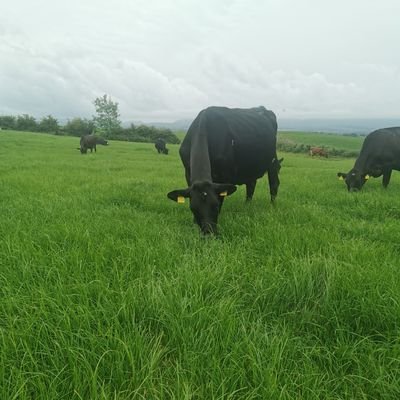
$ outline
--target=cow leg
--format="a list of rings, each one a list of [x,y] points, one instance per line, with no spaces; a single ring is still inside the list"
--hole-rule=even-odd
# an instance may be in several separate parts
[[[388,170],[384,170],[383,175],[383,179],[382,183],[384,188],[386,188],[388,185],[390,181],[392,170],[390,169]]]
[[[256,184],[256,180],[246,183],[246,201],[250,201],[252,198],[255,190]]]
[[[271,202],[275,202],[274,201],[277,195],[280,182],[279,179],[278,175],[278,171],[274,168],[268,171],[268,177],[270,192],[271,198]]]
[[[93,148],[91,146],[90,148],[91,154],[93,152]]]
[[[97,152],[96,145],[94,145],[94,149],[96,153]]]

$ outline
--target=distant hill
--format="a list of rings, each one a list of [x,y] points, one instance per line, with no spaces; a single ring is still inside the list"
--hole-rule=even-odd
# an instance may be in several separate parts
[[[278,129],[281,131],[295,131],[318,132],[325,132],[341,134],[348,133],[364,134],[380,128],[394,126],[400,126],[400,118],[364,119],[301,119],[279,118],[278,116]],[[188,119],[183,119],[172,122],[149,122],[143,124],[158,127],[168,128],[174,131],[186,131],[189,127],[192,121]]]
[[[171,122],[147,122],[132,120],[126,120],[122,122],[122,126],[125,127],[129,127],[132,123],[136,126],[142,125],[151,126],[158,128],[165,128],[170,129],[173,131],[186,131],[189,127],[192,121],[193,120],[186,119],[188,120],[183,119]]]
[[[348,133],[364,134],[380,128],[395,126],[400,126],[400,118],[364,119],[288,119],[282,118],[278,120],[278,129],[282,131],[296,131],[319,132],[325,132],[341,134]]]
[[[152,122],[146,123],[144,124],[160,128],[167,128],[172,130],[173,131],[186,131],[189,127],[192,121],[193,120],[186,119],[183,119],[172,122]]]

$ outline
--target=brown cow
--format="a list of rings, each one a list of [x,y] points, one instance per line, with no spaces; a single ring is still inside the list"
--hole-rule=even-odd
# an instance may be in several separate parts
[[[319,156],[323,157],[328,158],[328,151],[320,147],[310,147],[310,151],[309,152],[310,156],[318,155]]]

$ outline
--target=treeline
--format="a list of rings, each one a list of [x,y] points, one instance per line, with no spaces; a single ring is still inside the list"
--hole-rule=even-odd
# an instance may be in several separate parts
[[[367,133],[345,133],[341,135],[343,136],[358,137],[358,136],[365,137],[369,134]]]
[[[47,116],[38,121],[32,116],[25,114],[15,116],[8,115],[4,116],[0,116],[0,128],[10,130],[48,133],[58,135],[65,135],[81,137],[88,134],[95,133],[111,140],[119,140],[137,142],[153,142],[158,138],[163,137],[167,143],[178,144],[181,142],[174,133],[169,129],[155,127],[143,125],[136,126],[131,124],[130,128],[116,127],[107,133],[96,128],[94,121],[83,118],[74,118],[70,120],[64,125],[60,125],[57,119],[50,115]]]
[[[347,157],[352,158],[358,157],[359,153],[358,151],[340,149],[333,147],[324,146],[318,145],[308,145],[301,143],[297,143],[291,140],[285,139],[278,139],[277,144],[277,149],[284,152],[299,153],[309,153],[311,147],[320,147],[327,151],[330,156]]]
[[[108,138],[114,140],[128,141],[137,142],[154,142],[158,138],[164,138],[167,143],[175,144],[179,144],[180,142],[179,138],[169,129],[165,128],[158,128],[151,126],[142,125],[136,126],[133,124],[128,128],[119,128],[115,129],[112,133],[105,136]]]
[[[55,118],[50,115],[42,118],[39,122],[34,117],[27,114],[21,114],[23,115],[14,116],[10,115],[0,116],[0,128],[5,129],[23,131],[40,132],[44,132],[58,134],[60,130],[60,127],[58,122]]]

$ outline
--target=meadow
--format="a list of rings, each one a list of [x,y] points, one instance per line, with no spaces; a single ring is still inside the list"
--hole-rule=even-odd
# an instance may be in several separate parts
[[[361,193],[349,193],[335,173],[349,171],[354,159],[318,159],[299,154],[283,154],[280,189],[275,207],[270,205],[266,177],[259,180],[253,201],[246,205],[244,186],[225,200],[219,222],[219,237],[202,238],[192,220],[187,201],[183,206],[167,199],[166,192],[186,186],[177,145],[169,145],[170,156],[158,155],[153,145],[112,141],[109,147],[98,146],[97,154],[81,155],[77,149],[80,139],[39,134],[0,131],[0,399],[378,399],[400,399],[400,228],[400,173],[394,172],[388,190],[383,190],[380,179],[370,179]],[[353,146],[351,137],[337,137],[343,146]]]
[[[296,143],[302,143],[306,145],[327,147],[350,151],[359,151],[361,147],[364,137],[358,136],[344,136],[336,134],[326,133],[284,131],[279,133],[280,140],[288,140],[292,141]]]

